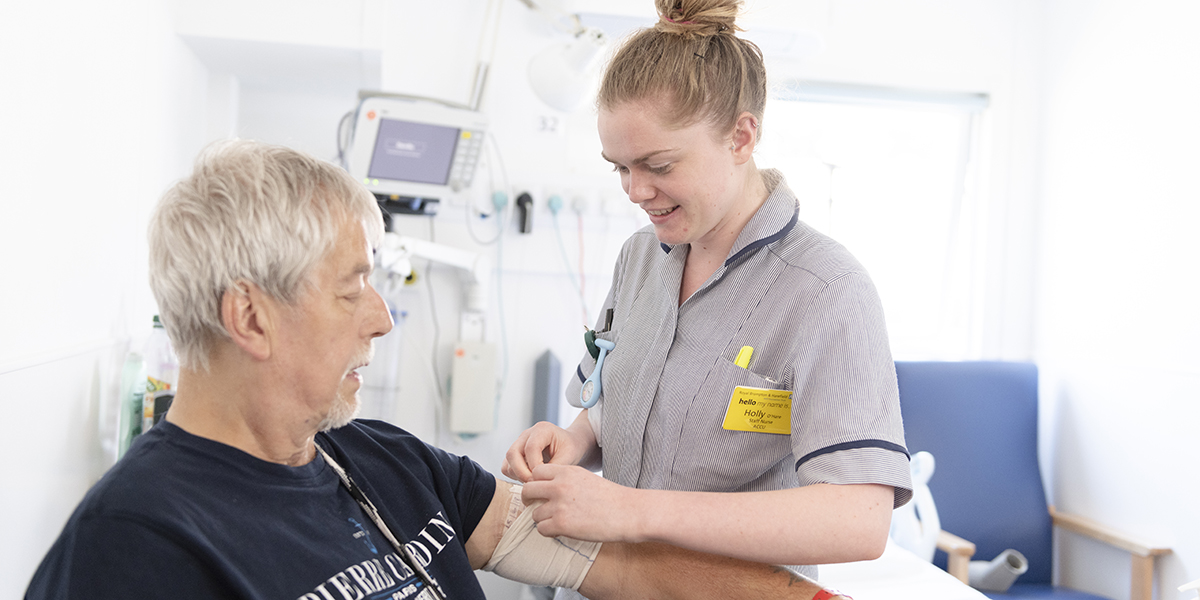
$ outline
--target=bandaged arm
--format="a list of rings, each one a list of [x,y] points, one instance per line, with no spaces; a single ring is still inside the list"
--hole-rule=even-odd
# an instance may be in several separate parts
[[[548,538],[537,533],[531,510],[521,502],[521,488],[497,479],[497,489],[487,516],[466,544],[474,566],[523,583],[576,589],[591,600],[651,598],[665,599],[724,598],[773,598],[803,600],[842,598],[827,594],[819,584],[779,567],[691,551],[659,543],[628,544],[583,542],[564,537]]]
[[[543,536],[537,532],[532,516],[534,505],[526,507],[521,499],[521,486],[511,486],[508,511],[504,531],[490,560],[484,565],[483,570],[492,571],[505,578],[533,585],[566,588],[577,590],[583,582],[601,548],[601,542],[586,542],[564,537],[551,538]]]

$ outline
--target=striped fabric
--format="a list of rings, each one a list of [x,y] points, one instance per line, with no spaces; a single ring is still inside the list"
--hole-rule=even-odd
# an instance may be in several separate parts
[[[782,489],[818,483],[877,483],[895,487],[895,506],[908,502],[912,488],[901,420],[895,371],[878,294],[865,271],[844,247],[798,220],[798,202],[777,170],[761,171],[771,194],[741,233],[724,264],[680,307],[678,297],[688,247],[660,244],[651,225],[634,234],[623,247],[597,328],[597,336],[616,343],[603,364],[601,401],[587,412],[602,449],[604,477],[626,486],[650,489],[738,492]],[[735,387],[792,390],[791,435],[724,430],[723,423]],[[581,385],[596,363],[586,352],[566,391],[569,402],[578,407]],[[742,346],[755,348],[748,369],[733,363]],[[609,308],[614,310],[610,331],[601,331]],[[792,569],[815,578],[815,566]]]
[[[611,330],[597,334],[617,344],[604,365],[601,402],[589,412],[602,447],[604,476],[623,485],[642,488],[717,491],[772,490],[816,483],[879,483],[896,487],[896,506],[908,500],[911,490],[894,369],[878,294],[863,268],[842,246],[798,220],[798,203],[777,170],[762,170],[765,183],[773,192],[741,233],[726,262],[682,307],[677,302],[687,247],[659,244],[651,225],[634,234],[624,245],[603,311],[614,309]],[[735,386],[792,390],[792,436],[724,430],[721,425]],[[580,386],[595,364],[586,353],[566,391],[569,400],[578,407]],[[732,363],[744,344],[755,348],[748,370]]]

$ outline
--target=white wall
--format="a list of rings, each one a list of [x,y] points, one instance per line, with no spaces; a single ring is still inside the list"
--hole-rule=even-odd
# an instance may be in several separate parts
[[[990,97],[981,146],[984,178],[975,184],[981,196],[982,234],[977,243],[983,254],[979,263],[979,336],[972,349],[978,357],[1028,360],[1032,353],[1034,290],[1029,274],[1035,266],[1037,155],[1033,143],[1038,131],[1038,82],[1030,77],[1030,65],[1036,62],[1036,46],[1028,39],[1037,36],[1037,2],[1030,0],[998,1],[910,0],[895,2],[868,0],[828,0],[809,2],[763,0],[751,3],[752,23],[791,22],[822,35],[827,49],[813,58],[773,61],[768,74],[776,81],[792,78],[936,91],[984,93]]]
[[[170,181],[183,174],[202,141],[203,129],[189,116],[203,110],[205,72],[171,31],[165,6],[153,0],[124,0],[116,2],[5,3],[0,10],[0,166],[0,275],[0,406],[6,418],[6,465],[0,485],[0,597],[18,597],[43,554],[88,486],[111,464],[110,412],[125,349],[145,336],[154,308],[146,286],[145,226],[152,203]]]
[[[1200,181],[1196,176],[1200,155],[1200,76],[1199,6],[1193,2],[1070,1],[1048,3],[1046,11],[1044,150],[1038,357],[1044,371],[1044,430],[1053,499],[1061,507],[1175,549],[1159,568],[1160,598],[1183,598],[1174,588],[1200,576],[1200,452],[1196,425],[1200,420],[1200,282],[1197,278],[1200,240],[1193,230],[1200,217]],[[1127,556],[1065,535],[1059,542],[1070,549],[1059,568],[1065,580],[1082,589],[1124,589],[1129,580]]]
[[[1157,538],[1179,550],[1161,576],[1174,586],[1200,573],[1195,518],[1184,510],[1184,491],[1196,497],[1196,451],[1183,423],[1195,423],[1196,397],[1194,290],[1184,287],[1196,249],[1181,229],[1195,210],[1196,184],[1187,178],[1187,154],[1146,159],[1158,136],[1196,134],[1195,88],[1158,73],[1194,74],[1198,54],[1178,26],[1197,15],[1161,5],[1123,16],[1115,3],[1055,2],[1046,9],[1033,0],[756,0],[746,22],[801,27],[823,35],[823,54],[770,62],[771,76],[982,93],[992,96],[985,146],[991,176],[984,184],[989,210],[985,356],[1026,360],[1036,355],[1047,366],[1053,424],[1043,432],[1052,494],[1061,506]],[[9,447],[20,453],[0,482],[0,596],[17,596],[79,497],[112,460],[105,448],[120,362],[127,348],[139,345],[155,307],[145,282],[144,228],[151,206],[170,181],[184,175],[202,143],[230,133],[286,144],[329,158],[335,153],[334,126],[364,87],[466,100],[473,77],[484,3],[478,0],[208,1],[118,0],[101,5],[61,0],[40,8],[0,8],[0,122],[6,137],[0,182],[0,274],[0,400],[11,421]],[[423,284],[402,291],[401,393],[394,420],[420,435],[496,469],[507,445],[529,421],[534,359],[550,348],[571,373],[583,327],[578,298],[565,273],[545,198],[550,192],[582,198],[587,302],[595,312],[606,289],[618,243],[639,223],[598,154],[593,113],[562,115],[540,104],[524,82],[524,67],[532,53],[562,38],[520,3],[506,0],[485,105],[514,187],[533,191],[538,208],[534,234],[507,236],[501,248],[474,243],[466,227],[471,207],[483,207],[490,187],[482,174],[473,195],[447,203],[437,219],[402,217],[401,232],[484,252],[500,264],[499,295],[492,298],[487,337],[506,349],[507,367],[496,432],[464,441],[435,426],[433,364],[446,376],[460,290],[455,273],[439,267],[431,272],[441,333],[436,350],[428,290]],[[576,1],[574,9],[647,14],[650,1]],[[570,262],[578,263],[580,219],[568,209],[558,217]],[[1128,142],[1083,162],[1078,151],[1098,147],[1096,132]],[[1169,433],[1144,450],[1123,439],[1150,430]],[[1088,566],[1066,564],[1064,578],[1090,578]],[[1114,278],[1110,265],[1159,277]],[[516,587],[488,581],[494,597],[515,595]],[[547,115],[564,123],[558,132],[538,131]],[[1144,490],[1171,487],[1178,493],[1150,500]],[[470,225],[483,237],[495,231],[492,220]],[[1146,111],[1146,89],[1167,89]],[[1046,120],[1046,160],[1041,162],[1041,121]]]

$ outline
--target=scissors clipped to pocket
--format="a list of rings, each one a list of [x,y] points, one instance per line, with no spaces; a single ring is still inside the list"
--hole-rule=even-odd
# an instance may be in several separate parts
[[[596,360],[596,364],[591,374],[585,381],[580,391],[580,401],[583,408],[591,408],[597,403],[601,394],[601,373],[606,355],[616,347],[614,342],[597,337],[595,330],[589,330],[584,334],[585,343],[588,347],[589,352]],[[604,332],[610,331],[613,318],[613,309],[609,308],[606,312]]]
[[[586,409],[594,406],[598,401],[601,394],[601,373],[605,358],[608,352],[615,348],[615,343],[597,337],[594,341],[599,350],[596,365],[591,374],[585,381],[580,391],[580,398],[581,406]]]

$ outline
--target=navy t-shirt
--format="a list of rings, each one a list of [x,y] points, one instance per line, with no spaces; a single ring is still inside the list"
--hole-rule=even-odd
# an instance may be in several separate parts
[[[293,600],[420,599],[425,588],[319,455],[307,465],[291,467],[260,460],[235,448],[193,435],[164,420],[138,439],[126,455],[85,496],[33,577],[27,599],[104,598],[244,598]],[[486,511],[495,491],[495,478],[470,459],[446,453],[387,423],[360,420],[315,438],[373,501],[387,525],[452,599],[485,598],[467,558],[464,544]]]

